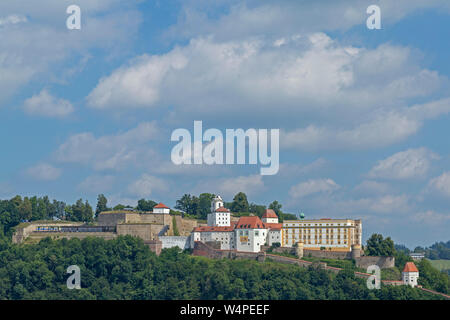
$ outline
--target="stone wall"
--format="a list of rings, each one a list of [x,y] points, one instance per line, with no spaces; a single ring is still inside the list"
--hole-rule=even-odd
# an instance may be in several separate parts
[[[148,247],[149,245],[150,250],[154,252],[155,253],[159,256],[161,252],[162,248],[162,242],[159,240],[151,240],[147,241],[144,241],[144,245],[145,243]]]
[[[318,250],[314,250],[304,249],[303,252],[304,257],[315,257],[320,258],[335,259],[339,259],[341,260],[346,259],[350,260],[352,259],[351,254],[351,252],[341,251],[336,251]]]
[[[36,243],[45,238],[49,237],[56,240],[65,238],[66,239],[74,239],[72,238],[82,239],[90,237],[102,238],[106,240],[111,240],[116,238],[118,234],[111,232],[47,232],[34,232],[29,235],[25,241],[26,244]]]
[[[190,249],[191,245],[190,244],[190,236],[160,236],[159,239],[161,241],[162,245],[162,249],[176,247],[178,247],[183,250],[188,249]]]
[[[179,231],[180,236],[189,236],[193,230],[194,228],[198,226],[198,224],[196,220],[182,218],[181,216],[174,216],[176,221],[178,231]]]
[[[339,259],[352,259],[351,254],[351,252],[341,251],[314,250],[307,249],[303,249],[303,256],[306,257],[310,257],[308,256],[320,258]],[[296,255],[296,248],[294,247],[279,247],[273,249],[273,252],[282,253],[286,253],[294,255]],[[263,246],[261,250],[266,251],[271,247],[265,246]]]
[[[123,212],[103,212],[98,215],[98,225],[105,226],[115,226],[120,223],[124,223],[126,218],[127,213]]]
[[[376,265],[380,267],[381,269],[388,268],[393,268],[395,265],[395,258],[393,257],[371,256],[362,256],[362,257],[355,259],[357,267],[365,269],[369,266],[372,265]]]
[[[21,243],[33,233],[37,228],[37,227],[48,226],[79,226],[83,224],[84,223],[78,222],[55,221],[54,222],[50,221],[48,222],[33,222],[28,225],[26,225],[22,227],[16,227],[16,231],[13,233],[12,240],[13,243]],[[51,234],[49,233],[45,233],[49,235]]]
[[[117,225],[117,235],[129,235],[141,238],[145,241],[154,240],[158,238],[159,233],[164,227],[164,225],[150,224],[138,223],[134,224],[130,223],[123,223]]]

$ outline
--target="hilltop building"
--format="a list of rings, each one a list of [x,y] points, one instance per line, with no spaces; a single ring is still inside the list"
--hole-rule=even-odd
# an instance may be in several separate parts
[[[283,222],[282,227],[283,231],[282,246],[291,247],[300,241],[304,244],[304,249],[311,250],[351,251],[353,246],[361,246],[362,242],[362,224],[361,220],[342,219],[327,219],[307,220],[287,220]]]
[[[218,197],[213,198],[211,205],[211,211],[212,212],[207,215],[207,222],[208,226],[230,227],[230,221],[231,223],[230,214],[230,210],[226,209],[224,206],[222,198],[220,196],[216,196]]]
[[[415,287],[418,285],[419,271],[413,262],[407,262],[402,272],[402,281],[405,285],[409,285],[413,287]]]
[[[245,252],[261,252],[261,246],[267,245],[271,245],[277,241],[281,246],[282,232],[282,224],[278,223],[278,217],[273,210],[269,209],[263,215],[262,220],[256,216],[248,216],[240,217],[237,222],[231,222],[231,215],[230,210],[224,207],[222,198],[218,196],[212,200],[211,211],[208,215],[207,220],[207,226],[201,226],[194,229],[191,238],[192,247],[195,241],[208,242],[215,241],[220,243],[220,249],[225,250],[233,250]]]
[[[425,254],[423,253],[413,253],[415,252],[409,254],[412,259],[416,261],[419,260],[423,260],[421,259],[425,258]]]

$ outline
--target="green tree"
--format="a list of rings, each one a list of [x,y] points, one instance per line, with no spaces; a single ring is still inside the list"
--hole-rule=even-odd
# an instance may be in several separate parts
[[[28,197],[25,197],[22,202],[19,206],[19,208],[21,219],[26,220],[30,220],[32,217],[32,206],[31,202]]]
[[[385,240],[381,234],[373,234],[367,241],[367,245],[365,251],[366,255],[373,256],[394,256],[396,252],[394,247],[394,243],[390,237],[387,237]]]
[[[269,209],[271,209],[280,217],[282,213],[281,208],[282,208],[282,204],[281,204],[277,201],[276,200],[274,201],[270,204],[269,205]]]
[[[249,205],[246,194],[242,192],[240,192],[236,194],[233,199],[230,210],[233,212],[239,213],[240,212],[248,212],[249,210]]]
[[[106,197],[102,194],[99,194],[97,200],[97,204],[95,214],[96,219],[100,213],[104,211],[108,211],[109,210],[107,206],[107,202],[108,202]]]
[[[150,200],[140,199],[136,208],[136,210],[141,211],[152,211],[155,205],[156,207],[157,203],[157,202]]]
[[[205,219],[207,218],[207,214],[210,213],[211,209],[211,205],[212,199],[216,196],[213,194],[207,193],[203,193],[199,195],[198,199],[198,203],[196,215],[198,219]]]

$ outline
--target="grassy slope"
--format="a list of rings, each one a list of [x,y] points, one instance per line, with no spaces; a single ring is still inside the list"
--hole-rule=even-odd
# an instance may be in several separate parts
[[[450,269],[450,260],[429,260],[433,267],[441,271],[442,270],[446,270]]]

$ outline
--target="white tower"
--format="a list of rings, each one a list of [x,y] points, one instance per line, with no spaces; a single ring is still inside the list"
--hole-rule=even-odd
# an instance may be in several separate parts
[[[221,197],[217,196],[212,200],[211,205],[211,212],[207,217],[207,222],[208,226],[230,226],[230,211],[223,206],[223,201]]]
[[[262,217],[262,221],[265,223],[278,223],[278,217],[275,212],[271,209],[266,209],[266,210]]]
[[[219,208],[224,206],[222,198],[219,196],[217,196],[213,198],[211,204],[211,212],[214,212]]]
[[[405,285],[411,285],[409,286],[415,287],[418,285],[419,271],[413,262],[407,262],[403,270],[402,275],[402,280]]]

